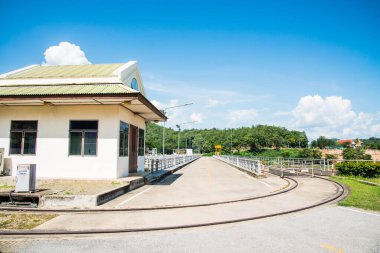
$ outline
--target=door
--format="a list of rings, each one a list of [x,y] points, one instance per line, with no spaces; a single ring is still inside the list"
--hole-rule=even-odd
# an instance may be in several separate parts
[[[131,125],[130,126],[129,146],[129,173],[135,173],[137,172],[138,162],[138,127]]]

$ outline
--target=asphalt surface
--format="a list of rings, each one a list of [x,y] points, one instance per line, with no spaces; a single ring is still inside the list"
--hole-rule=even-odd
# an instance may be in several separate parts
[[[127,252],[250,252],[318,253],[322,252],[349,253],[380,253],[380,213],[372,213],[361,210],[331,206],[323,206],[305,211],[288,215],[252,221],[199,228],[162,231],[118,234],[116,235],[70,236],[59,237],[45,236],[43,238],[29,237],[0,238],[0,249],[4,252]]]

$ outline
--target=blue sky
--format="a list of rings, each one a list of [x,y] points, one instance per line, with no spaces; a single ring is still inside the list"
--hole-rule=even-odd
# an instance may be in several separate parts
[[[159,108],[190,102],[194,105],[175,110],[168,110],[169,126],[188,121],[197,120],[197,124],[189,124],[188,127],[205,128],[215,127],[220,128],[268,124],[306,131],[310,139],[323,135],[330,137],[347,138],[380,136],[380,1],[251,1],[63,1],[0,1],[1,14],[0,19],[0,73],[45,61],[43,52],[50,47],[65,41],[78,45],[91,63],[104,63],[138,61],[148,96]]]

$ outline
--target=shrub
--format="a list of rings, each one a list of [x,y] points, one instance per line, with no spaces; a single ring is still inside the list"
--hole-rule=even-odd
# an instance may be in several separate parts
[[[366,177],[380,177],[380,162],[372,162],[368,161],[358,162],[344,161],[346,162],[336,163],[335,168],[343,175],[348,175]]]
[[[290,158],[291,157],[291,153],[288,151],[283,151],[281,155],[283,158]]]
[[[334,159],[338,159],[338,156],[333,154],[326,154],[325,157],[325,159],[334,160]]]
[[[371,160],[371,156],[366,154],[364,150],[360,148],[355,149],[349,148],[347,148],[343,150],[343,158],[347,160]]]
[[[325,157],[326,161],[327,160],[326,162],[331,165],[334,161],[334,160],[338,159],[338,156],[333,154],[326,154]]]
[[[312,149],[306,148],[299,151],[299,158],[303,158],[316,159],[321,159],[322,155],[321,151],[316,149]]]

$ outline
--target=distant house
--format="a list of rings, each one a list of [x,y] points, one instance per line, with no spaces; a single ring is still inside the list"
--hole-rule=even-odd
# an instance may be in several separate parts
[[[115,64],[102,64],[71,66],[45,66],[35,65],[0,75],[0,149],[4,148],[7,169],[14,175],[18,164],[32,163],[37,165],[37,176],[42,177],[67,178],[119,178],[144,169],[145,137],[146,123],[150,121],[165,121],[167,117],[146,98],[143,85],[137,63],[132,61],[127,63]]]
[[[355,147],[358,148],[365,146],[364,145],[364,143],[360,140],[358,139],[355,144]]]
[[[348,140],[340,140],[338,141],[338,145],[342,146],[347,143],[351,148],[359,148],[363,146],[363,142],[357,139],[356,143],[354,140],[350,139]]]
[[[338,145],[343,145],[347,143],[348,144],[351,146],[354,142],[353,140],[349,139],[347,140],[338,140]]]

